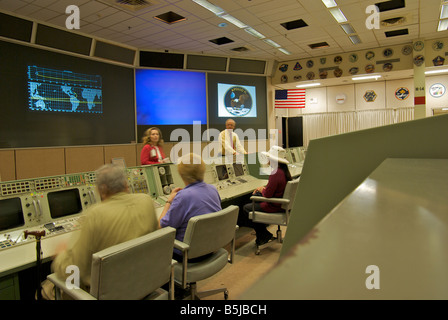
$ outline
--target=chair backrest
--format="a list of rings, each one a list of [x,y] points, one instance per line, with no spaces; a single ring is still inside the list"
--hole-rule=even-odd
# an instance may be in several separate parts
[[[189,220],[183,242],[189,245],[188,258],[193,258],[205,255],[216,251],[230,243],[235,238],[236,226],[238,216],[239,206],[232,205],[222,210],[217,212],[216,212],[193,217]]]
[[[283,204],[282,207],[287,212],[291,210],[294,204],[295,198],[296,193],[300,178],[300,177],[293,180],[288,181],[284,191],[283,197],[284,199],[288,199],[291,201],[287,204]]]
[[[137,300],[142,299],[169,281],[170,277],[173,247],[176,232],[174,228],[168,227],[154,231],[145,235],[108,248],[94,254],[92,258],[91,279],[91,283],[90,294],[100,300]]]

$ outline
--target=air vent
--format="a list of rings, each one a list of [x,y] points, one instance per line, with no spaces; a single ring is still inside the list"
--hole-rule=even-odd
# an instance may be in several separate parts
[[[169,24],[171,24],[182,21],[186,20],[186,18],[174,12],[170,11],[165,13],[154,17],[154,18]]]
[[[222,38],[218,38],[210,40],[209,41],[218,45],[221,45],[229,43],[234,42],[234,41],[226,37],[220,37]]]
[[[410,34],[409,33],[408,29],[399,29],[401,30],[397,30],[385,32],[385,36],[389,38],[390,37],[392,37],[404,35]]]
[[[387,1],[381,2],[374,4],[378,7],[379,11],[379,12],[383,12],[387,11],[394,10],[402,8],[405,8],[405,0],[391,0]]]
[[[153,0],[149,1],[150,0],[95,0],[102,3],[108,5],[134,12],[144,9],[157,3]]]
[[[306,22],[304,20],[300,19],[292,21],[289,22],[281,23],[281,26],[288,30],[291,30],[308,26]]]
[[[384,27],[388,27],[397,26],[402,24],[406,22],[406,17],[397,17],[395,18],[391,18],[382,20],[381,22],[381,26]]]
[[[308,45],[311,49],[316,49],[329,47],[329,44],[326,42],[319,42],[321,43],[317,43]]]
[[[237,47],[230,50],[238,52],[243,52],[250,51],[250,49],[246,47],[242,46],[244,47]]]

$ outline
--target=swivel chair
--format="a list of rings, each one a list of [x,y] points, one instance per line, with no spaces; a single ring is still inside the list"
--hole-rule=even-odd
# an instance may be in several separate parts
[[[61,290],[71,298],[77,300],[139,300],[143,299],[158,300],[174,299],[173,265],[177,263],[172,257],[175,237],[175,228],[167,227],[136,238],[110,247],[92,255],[91,280],[90,293],[78,288],[69,288],[66,284],[66,280],[59,279],[54,272],[47,277],[55,286],[55,297],[58,301],[61,297]],[[167,283],[171,284],[169,295],[167,291],[160,287]]]
[[[296,193],[300,178],[289,181],[286,186],[284,191],[283,198],[267,198],[260,196],[251,196],[253,208],[251,212],[249,212],[249,217],[253,222],[262,223],[270,225],[278,225],[277,234],[277,241],[281,244],[283,241],[282,236],[282,232],[280,226],[287,226],[289,221],[290,213],[293,207]],[[282,211],[271,213],[256,211],[255,210],[254,206],[256,202],[263,202],[276,203],[281,204]],[[255,254],[259,255],[262,249],[267,247],[271,245],[276,242],[271,241],[267,243],[262,245],[256,245],[256,249]]]
[[[174,275],[175,281],[181,285],[184,290],[190,287],[190,298],[193,300],[223,292],[226,301],[228,297],[228,292],[226,288],[222,288],[201,292],[197,292],[197,281],[206,279],[214,275],[224,268],[228,262],[232,263],[234,253],[236,224],[238,216],[239,206],[232,205],[222,210],[217,212],[193,217],[189,220],[183,242],[175,240],[175,248],[181,250],[183,257],[182,264],[178,264],[174,266]],[[204,259],[196,262],[187,261],[191,259],[199,257],[207,255]],[[228,251],[223,248],[231,242],[230,255],[230,260]]]

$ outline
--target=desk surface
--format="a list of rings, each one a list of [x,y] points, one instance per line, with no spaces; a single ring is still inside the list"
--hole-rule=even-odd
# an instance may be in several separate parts
[[[264,278],[243,294],[242,299],[448,299],[448,160],[440,159],[386,159],[367,179],[316,225],[310,233],[295,246],[287,256]],[[379,289],[367,289],[366,280],[370,283],[371,271],[367,273],[366,268],[372,265],[377,266]]]

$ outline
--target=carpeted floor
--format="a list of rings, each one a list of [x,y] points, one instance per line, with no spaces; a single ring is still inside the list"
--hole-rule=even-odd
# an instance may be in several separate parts
[[[233,264],[229,264],[217,274],[209,279],[198,282],[198,291],[214,289],[226,287],[229,292],[228,300],[238,300],[239,295],[243,293],[253,284],[262,277],[277,263],[282,245],[278,242],[262,250],[260,255],[255,255],[255,236],[252,229],[246,228],[241,228],[237,233],[236,248],[234,260]],[[203,300],[224,300],[224,295],[221,293],[215,295],[203,298]],[[267,229],[275,235],[277,226],[271,226]],[[286,227],[282,228],[283,236],[285,235]]]

